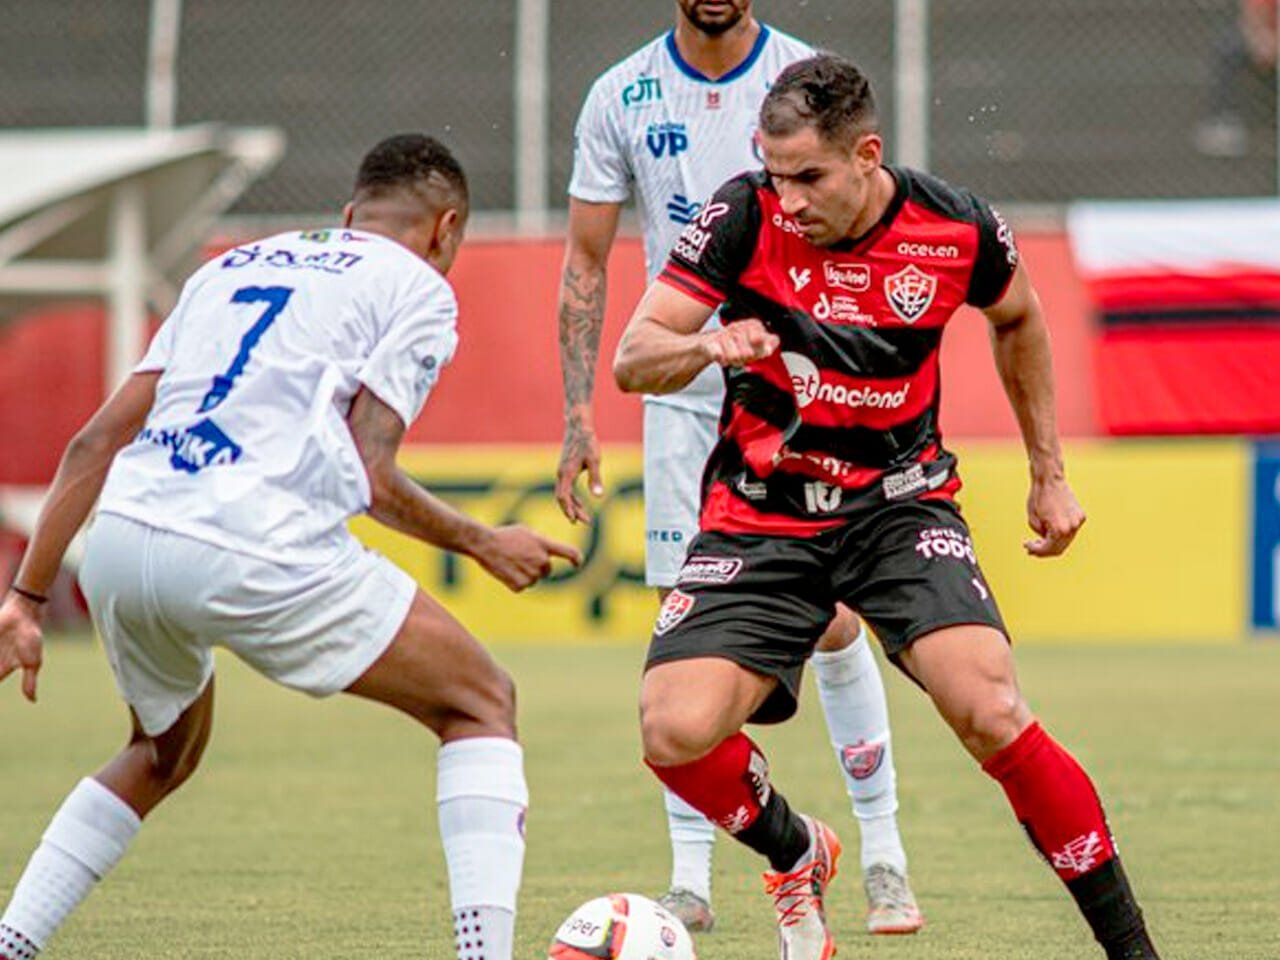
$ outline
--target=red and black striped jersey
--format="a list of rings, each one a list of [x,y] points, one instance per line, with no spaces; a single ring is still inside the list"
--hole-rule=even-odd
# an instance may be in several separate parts
[[[1010,229],[994,209],[970,193],[913,170],[887,167],[896,182],[895,195],[881,220],[863,236],[828,247],[814,246],[784,212],[765,172],[745,173],[725,183],[676,242],[660,280],[711,306],[720,306],[724,322],[755,316],[781,339],[778,352],[748,367],[728,369],[719,438],[703,479],[702,530],[803,536],[840,525],[861,511],[904,498],[950,498],[960,486],[955,457],[944,448],[938,425],[940,343],[944,326],[963,303],[986,308],[1001,299],[1017,267],[1018,255]]]

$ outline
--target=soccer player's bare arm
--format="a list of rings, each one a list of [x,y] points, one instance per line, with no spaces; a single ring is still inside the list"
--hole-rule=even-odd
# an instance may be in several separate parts
[[[43,505],[30,543],[13,582],[14,587],[0,607],[0,680],[19,667],[23,672],[23,693],[30,700],[35,701],[37,673],[41,663],[40,607],[57,574],[65,551],[96,502],[115,454],[139,432],[151,408],[159,374],[150,372],[131,375],[69,442]]]
[[[594,496],[604,494],[600,473],[600,452],[592,415],[592,393],[605,312],[608,258],[616,233],[622,204],[614,203],[593,203],[571,198],[569,208],[569,232],[560,287],[558,318],[564,397],[565,430],[555,492],[563,513],[572,521],[589,522],[590,516],[572,488],[578,476],[585,470]]]
[[[1019,265],[1003,297],[984,311],[990,321],[995,362],[1019,425],[1028,456],[1031,475],[1031,488],[1027,504],[1029,525],[1039,536],[1023,544],[1033,556],[1057,556],[1067,549],[1086,518],[1066,480],[1064,463],[1057,429],[1050,336],[1041,305],[1024,265]]]
[[[396,465],[396,456],[406,428],[398,414],[366,388],[358,394],[347,419],[369,478],[371,493],[370,515],[382,524],[438,547],[470,556],[512,590],[519,591],[551,573],[551,558],[558,555],[576,565],[582,561],[578,551],[518,525],[491,528],[461,513],[419,486]]]
[[[710,306],[661,281],[654,281],[643,296],[625,330],[614,358],[613,370],[618,386],[626,392],[670,393],[680,390],[711,362],[724,366],[741,366],[770,355],[778,348],[779,340],[758,319],[750,318],[732,323],[722,328],[708,331],[702,329],[713,311]]]
[[[115,454],[135,437],[144,424],[152,405],[159,371],[134,374],[127,379],[70,441],[64,453],[48,495],[43,503],[32,539],[14,582],[23,589],[44,595],[56,576],[65,550],[96,502]]]

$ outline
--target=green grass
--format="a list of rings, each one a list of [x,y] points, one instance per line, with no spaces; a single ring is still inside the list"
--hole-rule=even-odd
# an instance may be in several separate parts
[[[187,958],[452,958],[451,928],[433,804],[434,744],[423,731],[389,711],[343,697],[319,703],[275,688],[226,657],[220,661],[217,721],[204,767],[188,787],[153,816],[120,866],[61,931],[44,956],[49,960]],[[1025,647],[1018,652],[1023,685],[1039,715],[1088,767],[1101,790],[1134,882],[1167,960],[1262,960],[1280,954],[1280,643],[1222,647]],[[875,940],[862,934],[855,834],[811,689],[796,722],[757,733],[771,756],[776,781],[796,806],[829,819],[843,835],[850,854],[829,898],[842,959],[983,960],[994,957],[1064,960],[1098,956],[1067,897],[1015,827],[998,789],[975,769],[915,689],[888,669],[905,838],[928,927],[919,937]],[[557,922],[580,901],[616,888],[658,894],[667,880],[668,850],[658,789],[639,761],[634,704],[642,650],[629,648],[498,646],[496,651],[520,681],[522,723],[533,802],[517,956],[537,960]],[[54,642],[49,647],[39,707],[22,703],[12,679],[0,688],[0,767],[6,782],[0,810],[0,903],[9,892],[51,812],[76,780],[110,755],[125,735],[124,717],[101,653],[89,642]],[[715,893],[721,928],[698,942],[701,960],[769,960],[776,957],[769,904],[761,893],[755,857],[723,838],[716,848]]]

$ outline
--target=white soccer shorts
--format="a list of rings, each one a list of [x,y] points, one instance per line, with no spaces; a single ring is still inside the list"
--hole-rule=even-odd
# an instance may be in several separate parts
[[[204,690],[214,671],[213,647],[224,646],[262,674],[286,686],[319,697],[341,691],[361,676],[388,647],[406,618],[417,588],[413,579],[382,556],[353,543],[337,560],[318,566],[279,565],[108,513],[98,514],[90,532],[79,578],[122,697],[133,708],[146,734],[153,737],[168,729]]]
[[[703,470],[718,436],[718,418],[660,403],[648,402],[644,404],[643,475],[646,530],[646,584],[651,587],[674,588],[689,543],[698,532]]]

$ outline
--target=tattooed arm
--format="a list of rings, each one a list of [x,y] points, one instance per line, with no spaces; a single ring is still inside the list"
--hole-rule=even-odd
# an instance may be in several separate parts
[[[371,493],[370,516],[388,527],[444,549],[470,556],[512,590],[520,591],[551,572],[551,556],[561,556],[576,565],[581,561],[578,551],[521,526],[489,527],[458,511],[424,489],[397,466],[396,457],[406,427],[397,413],[366,388],[358,394],[347,419],[369,479]]]
[[[556,483],[556,498],[563,512],[571,521],[590,522],[590,516],[573,488],[578,476],[586,470],[592,494],[600,497],[603,491],[600,473],[600,450],[593,423],[592,394],[605,310],[607,261],[619,220],[621,203],[592,203],[570,198],[569,231],[559,297],[559,334],[564,393],[565,430]]]

